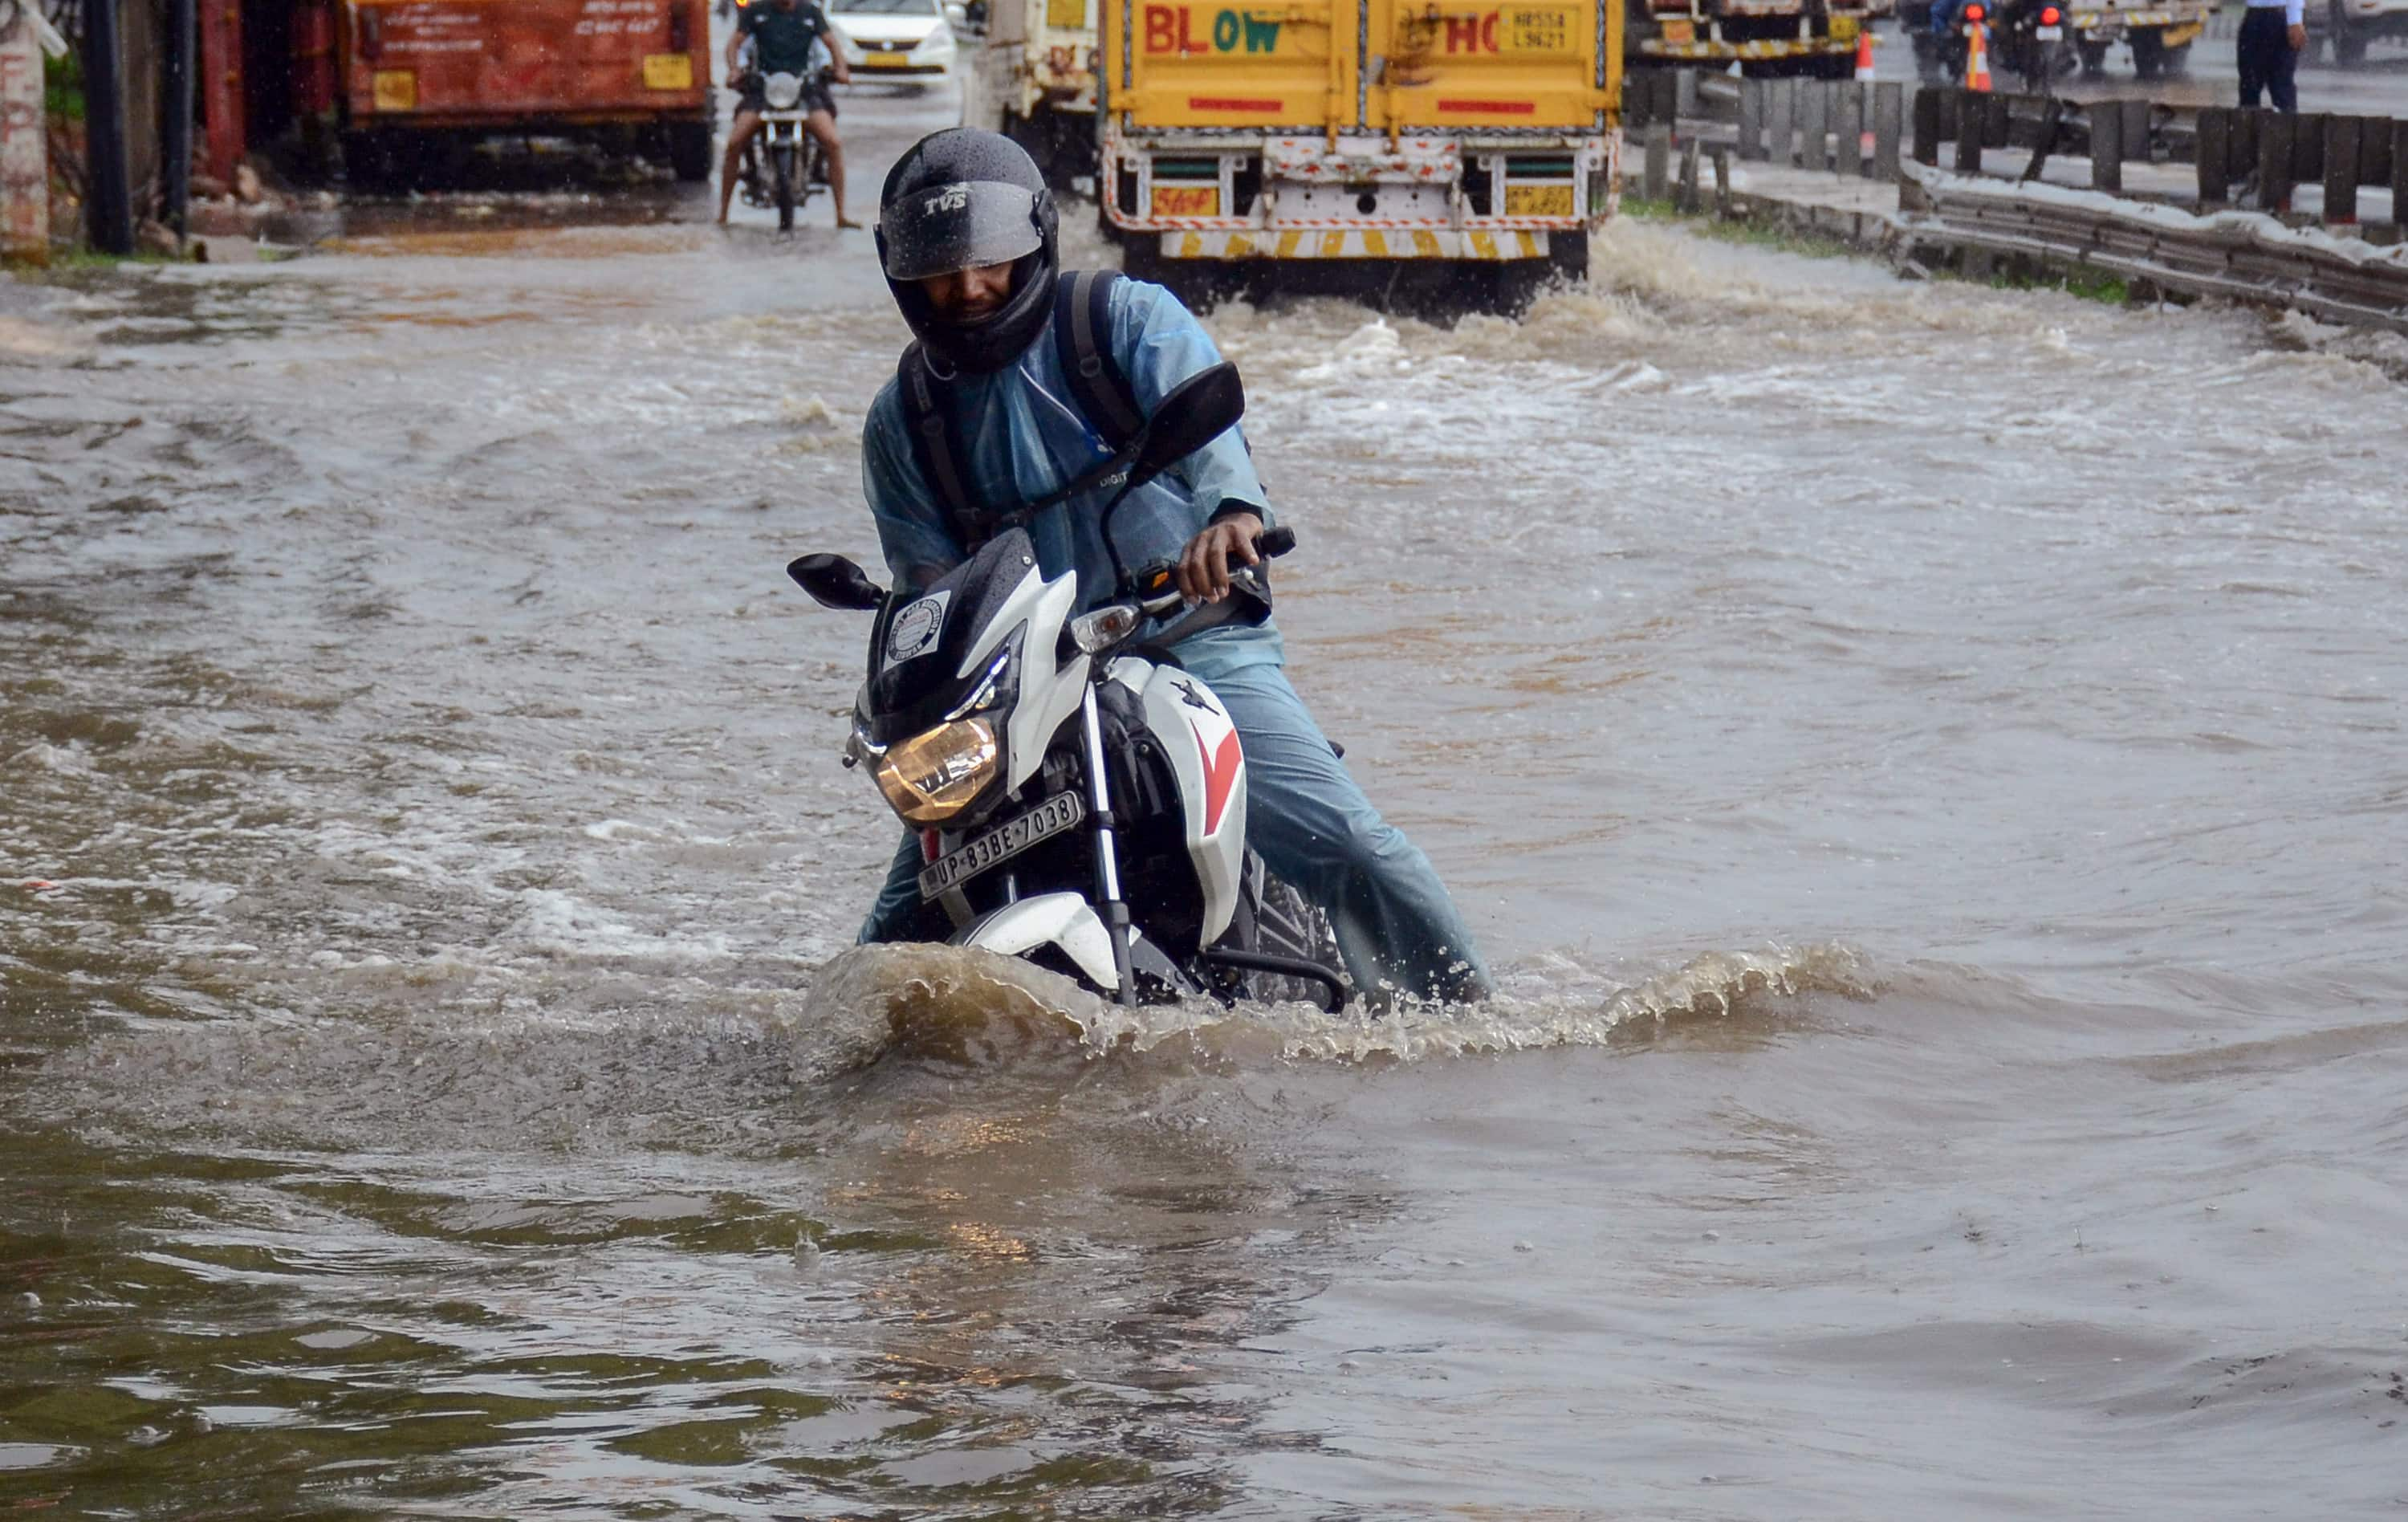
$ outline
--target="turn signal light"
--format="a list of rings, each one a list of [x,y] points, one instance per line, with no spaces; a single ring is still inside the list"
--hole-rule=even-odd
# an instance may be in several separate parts
[[[1140,615],[1136,609],[1125,604],[1113,604],[1074,619],[1068,625],[1072,642],[1080,652],[1092,655],[1101,653],[1127,638],[1138,626]]]

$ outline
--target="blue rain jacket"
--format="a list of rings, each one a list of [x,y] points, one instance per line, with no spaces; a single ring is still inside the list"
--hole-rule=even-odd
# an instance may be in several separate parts
[[[1111,455],[1100,436],[1076,408],[1049,330],[1006,368],[952,381],[951,398],[964,448],[968,489],[1003,512],[1051,495]],[[950,568],[967,557],[939,493],[924,477],[911,446],[898,381],[891,380],[871,404],[864,435],[864,487],[891,574],[898,584],[910,584],[914,567]],[[1275,521],[1239,428],[1232,428],[1174,469],[1136,491],[1114,514],[1114,540],[1128,569],[1176,557],[1225,503],[1256,510],[1268,527]],[[1124,279],[1110,293],[1110,343],[1141,411],[1149,415],[1176,383],[1221,360],[1216,346],[1183,305],[1160,286]],[[1112,491],[1097,487],[1044,511],[1029,524],[1042,571],[1050,578],[1076,569],[1081,612],[1111,599],[1115,587],[1099,516]],[[1175,653],[1208,683],[1223,672],[1283,661],[1283,645],[1274,625],[1211,629],[1182,642]]]

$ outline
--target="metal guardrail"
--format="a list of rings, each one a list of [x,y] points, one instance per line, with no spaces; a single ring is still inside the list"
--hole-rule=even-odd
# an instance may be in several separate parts
[[[2408,246],[2379,247],[2316,229],[2289,227],[2260,214],[2234,211],[2197,213],[2174,207],[2122,199],[2103,193],[1964,177],[1916,166],[1903,187],[1901,221],[1907,235],[2000,253],[2099,268],[2182,292],[2289,307],[2329,320],[2408,331]]]
[[[1705,135],[1684,126],[1679,180],[1671,179],[1671,118],[1694,113],[1737,125],[1736,148],[1713,147],[1716,208],[1727,216],[1742,198],[1784,221],[1880,246],[1951,258],[1971,253],[2109,272],[2170,292],[2294,309],[2327,320],[2408,331],[2408,122],[2179,107],[2143,100],[2074,102],[2057,97],[1926,87],[1914,93],[1912,163],[1898,160],[1899,84],[1716,79],[1700,80],[1691,94],[1633,102],[1647,195],[1703,210],[1698,162]],[[1829,198],[1801,188],[1732,197],[1730,158],[1899,184],[1898,214],[1867,210],[1860,191]],[[2222,208],[2244,190],[2259,206],[2286,209],[2290,185],[2322,181],[2328,221],[2353,221],[2359,185],[2390,186],[2394,224],[2327,231],[2263,211]],[[2197,165],[2201,206],[2193,210],[2172,184],[2152,198],[2124,193],[2127,165]],[[2051,155],[2088,157],[2090,190],[2046,182]],[[2028,150],[2013,179],[1982,174],[1988,150]],[[1953,146],[1954,174],[1939,168],[1943,144]],[[1862,151],[1869,121],[1876,151]]]

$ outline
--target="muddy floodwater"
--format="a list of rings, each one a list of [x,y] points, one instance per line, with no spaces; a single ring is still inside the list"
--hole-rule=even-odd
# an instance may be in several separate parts
[[[1209,319],[1248,381],[1256,458],[1303,545],[1279,570],[1292,674],[1369,790],[1455,887],[1505,985],[1491,1005],[1370,1019],[1205,1007],[1116,1016],[957,953],[847,951],[895,832],[874,788],[836,764],[865,631],[784,583],[793,553],[874,551],[858,489],[858,426],[904,339],[861,234],[709,228],[698,199],[629,224],[429,201],[280,265],[81,275],[0,294],[0,1507],[108,1518],[1776,1518],[2395,1516],[2408,1506],[2407,345],[2294,320],[1933,282],[1634,223],[1602,238],[1588,288],[1444,329],[1328,301]],[[845,120],[868,182],[943,102],[859,93]]]

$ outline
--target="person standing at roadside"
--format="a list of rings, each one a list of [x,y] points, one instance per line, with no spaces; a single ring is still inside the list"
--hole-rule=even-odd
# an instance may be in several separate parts
[[[2305,48],[2304,0],[2249,0],[2238,35],[2237,50],[2240,105],[2246,109],[2259,107],[2261,92],[2271,96],[2274,108],[2295,114],[2298,108],[2294,72],[2298,54]]]

